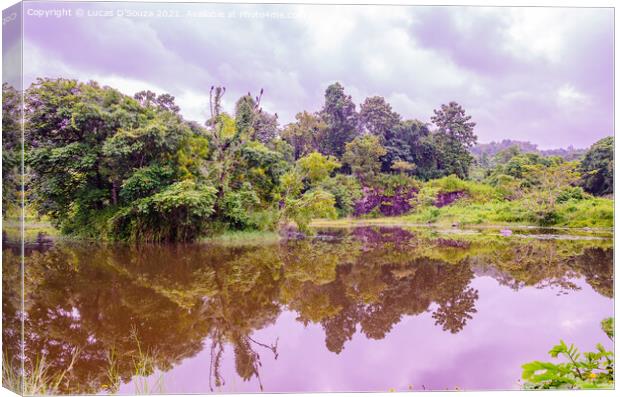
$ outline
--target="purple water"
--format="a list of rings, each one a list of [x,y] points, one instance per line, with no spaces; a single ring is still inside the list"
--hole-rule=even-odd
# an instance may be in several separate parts
[[[51,374],[66,370],[76,348],[80,351],[59,389],[61,394],[94,393],[146,393],[386,391],[465,389],[470,390],[518,389],[522,364],[535,360],[552,361],[546,353],[561,339],[587,352],[600,342],[608,348],[614,347],[600,328],[600,320],[613,315],[613,240],[599,235],[565,236],[544,231],[515,229],[511,237],[502,236],[499,230],[441,232],[425,229],[363,227],[352,229],[321,231],[316,238],[261,245],[218,245],[214,244],[123,246],[65,243],[27,247],[25,344],[28,363],[44,356]],[[19,323],[15,286],[19,284],[19,257],[10,249],[3,250],[3,342],[6,350],[14,347]],[[142,359],[149,363],[141,373],[135,369]]]

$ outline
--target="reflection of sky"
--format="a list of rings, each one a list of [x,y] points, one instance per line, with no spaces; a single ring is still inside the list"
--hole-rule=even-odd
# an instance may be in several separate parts
[[[264,110],[278,113],[282,123],[290,122],[299,110],[319,110],[326,86],[336,80],[342,82],[357,103],[372,95],[383,95],[403,117],[429,121],[433,109],[452,100],[459,101],[478,123],[477,132],[481,142],[506,138],[529,140],[544,148],[573,145],[584,147],[613,132],[613,9],[425,7],[242,5],[204,4],[166,4],[167,10],[180,17],[128,17],[126,10],[158,12],[162,4],[91,3],[81,4],[29,2],[25,9],[51,10],[61,7],[74,10],[123,12],[124,16],[98,17],[25,17],[25,77],[27,82],[40,76],[94,79],[132,94],[143,89],[169,92],[176,97],[186,118],[202,121],[206,120],[208,91],[211,85],[224,85],[229,89],[224,103],[229,110],[240,94],[265,88]],[[257,10],[279,12],[285,18],[199,18],[186,16],[188,11],[250,13]]]
[[[257,348],[263,364],[259,371],[266,392],[337,391],[386,391],[390,389],[405,390],[411,385],[416,389],[441,389],[458,387],[462,389],[517,389],[523,363],[535,360],[551,360],[547,354],[551,347],[562,339],[584,351],[591,351],[599,341],[611,350],[612,344],[600,329],[600,320],[613,315],[613,301],[596,293],[584,280],[576,283],[582,289],[565,295],[552,288],[537,289],[529,287],[516,291],[500,285],[491,277],[480,277],[472,280],[472,286],[480,291],[476,306],[477,312],[459,334],[445,332],[435,325],[430,313],[412,317],[404,317],[383,340],[369,340],[357,332],[338,356],[325,348],[323,330],[317,325],[304,326],[295,320],[296,313],[284,312],[273,325],[254,333],[253,339],[268,344],[279,338],[278,346],[279,358],[274,362],[271,352]],[[195,357],[187,359],[164,376],[165,392],[170,393],[203,393],[209,390],[209,349],[210,341],[206,341],[204,350]],[[221,390],[229,392],[258,391],[256,379],[246,383],[236,376],[232,351],[228,347],[223,361],[222,374],[227,383]],[[134,393],[133,385],[123,385],[120,393]]]

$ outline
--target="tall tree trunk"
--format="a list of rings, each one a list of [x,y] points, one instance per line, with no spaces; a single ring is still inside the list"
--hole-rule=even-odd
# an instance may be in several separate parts
[[[112,204],[116,206],[118,201],[118,189],[119,185],[118,181],[114,180],[112,183],[111,194]]]

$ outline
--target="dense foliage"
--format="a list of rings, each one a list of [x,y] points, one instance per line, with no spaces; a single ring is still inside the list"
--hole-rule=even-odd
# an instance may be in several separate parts
[[[309,222],[315,217],[406,215],[429,222],[441,220],[442,211],[467,205],[496,206],[506,202],[519,211],[518,216],[505,216],[503,221],[547,225],[571,224],[573,218],[562,212],[565,207],[581,213],[584,203],[592,203],[596,212],[602,207],[590,196],[612,194],[613,178],[613,137],[606,138],[594,145],[581,161],[568,161],[560,157],[524,152],[513,145],[482,161],[470,154],[477,140],[471,116],[456,101],[440,106],[431,118],[432,124],[402,118],[383,97],[375,96],[365,99],[358,109],[341,84],[335,83],[326,88],[324,106],[317,112],[300,111],[293,122],[280,129],[277,115],[265,112],[261,106],[263,91],[254,97],[249,93],[236,101],[230,114],[223,107],[224,87],[210,88],[209,118],[203,125],[185,120],[171,95],[142,91],[131,98],[110,87],[64,79],[39,79],[25,91],[25,131],[26,189],[28,203],[64,233],[96,238],[143,241],[169,241],[192,240],[208,234],[229,229],[275,230],[278,226],[293,221],[302,232],[309,233]],[[4,164],[15,169],[19,164],[14,137],[19,130],[17,92],[4,86]],[[5,187],[17,187],[16,171],[3,173]],[[502,221],[481,217],[470,222]],[[603,225],[607,225],[608,213],[602,211]]]
[[[614,141],[613,137],[607,137],[595,143],[586,154],[581,164],[580,170],[583,174],[583,186],[585,190],[593,194],[602,195],[613,193],[614,152]]]
[[[16,201],[20,199],[18,193],[22,184],[19,178],[21,167],[21,154],[22,150],[21,133],[21,122],[20,95],[14,88],[5,83],[2,85],[2,212],[4,216],[9,208],[16,205]]]

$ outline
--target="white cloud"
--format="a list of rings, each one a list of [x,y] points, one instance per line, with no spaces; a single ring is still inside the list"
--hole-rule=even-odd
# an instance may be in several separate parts
[[[560,106],[565,108],[570,107],[581,106],[586,105],[590,103],[590,98],[586,95],[576,89],[573,85],[569,84],[564,84],[558,89],[557,94],[557,101]]]

